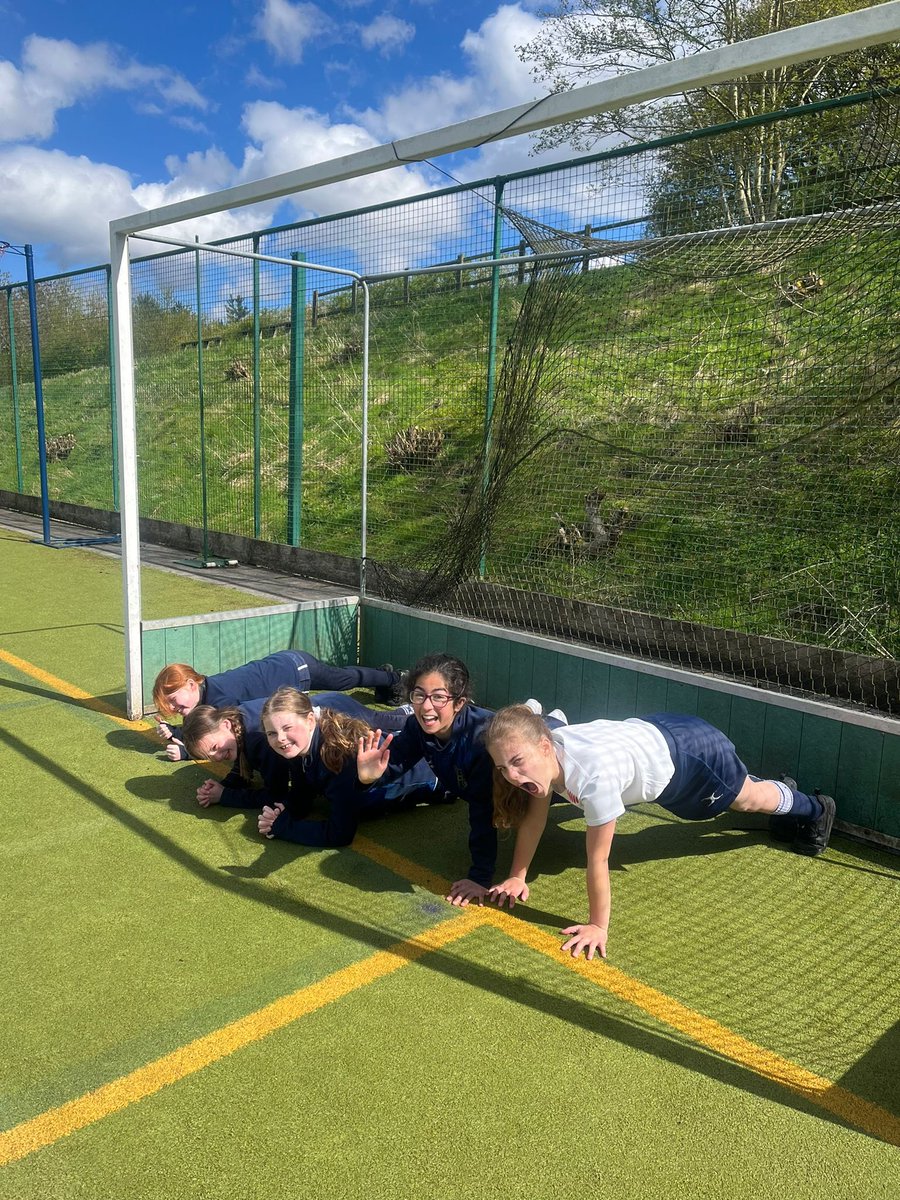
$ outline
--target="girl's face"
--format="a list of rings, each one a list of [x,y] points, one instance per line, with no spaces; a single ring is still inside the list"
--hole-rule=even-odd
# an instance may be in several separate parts
[[[237,740],[235,736],[231,722],[227,719],[222,719],[216,729],[198,742],[196,746],[203,758],[213,761],[235,761],[238,753]]]
[[[410,691],[409,698],[416,718],[424,732],[441,740],[448,740],[455,717],[465,704],[465,700],[453,696],[444,677],[437,671],[420,676]]]
[[[563,786],[562,772],[553,743],[544,735],[536,742],[513,734],[493,742],[488,747],[493,763],[508,782],[533,796],[546,796]]]
[[[304,717],[288,711],[276,711],[267,715],[263,722],[264,728],[270,747],[281,756],[290,759],[304,756],[309,752],[316,724],[316,718],[313,710]]]
[[[199,684],[194,680],[189,679],[181,687],[165,695],[170,711],[184,716],[191,712],[199,703],[200,695]]]

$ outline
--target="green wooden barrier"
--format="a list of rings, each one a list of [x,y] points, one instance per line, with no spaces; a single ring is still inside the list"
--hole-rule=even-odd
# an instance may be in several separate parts
[[[605,718],[615,719],[666,711],[699,715],[727,733],[751,771],[767,776],[792,775],[807,789],[818,789],[836,797],[839,827],[870,840],[900,849],[900,721],[754,688],[728,680],[695,675],[687,671],[459,618],[402,608],[381,601],[363,599],[360,614],[360,650],[363,662],[389,661],[404,669],[425,653],[442,650],[459,656],[471,671],[476,701],[494,709],[534,695],[548,709],[561,706],[571,722]]]
[[[142,622],[141,642],[144,711],[152,711],[152,684],[163,666],[175,662],[187,663],[204,675],[216,674],[283,649],[302,649],[327,662],[341,665],[358,663],[358,599],[354,596],[333,600],[318,600],[222,613],[205,614]]]

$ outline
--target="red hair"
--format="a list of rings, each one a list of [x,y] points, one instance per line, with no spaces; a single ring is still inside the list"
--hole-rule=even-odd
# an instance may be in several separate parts
[[[165,715],[174,715],[174,710],[169,707],[168,696],[192,681],[200,685],[206,677],[198,673],[190,665],[179,663],[166,665],[159,673],[155,681],[152,695],[158,711]]]

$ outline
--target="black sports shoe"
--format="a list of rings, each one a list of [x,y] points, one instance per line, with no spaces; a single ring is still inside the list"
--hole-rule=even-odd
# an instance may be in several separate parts
[[[398,672],[398,677],[391,690],[391,699],[390,703],[396,706],[403,704],[407,702],[407,685],[408,671]]]
[[[798,824],[797,834],[792,844],[793,852],[809,856],[817,856],[823,853],[827,848],[835,816],[836,807],[834,799],[820,793],[813,793],[823,807],[823,811],[817,819],[801,820]]]
[[[372,690],[376,702],[388,705],[393,705],[400,702],[396,699],[403,677],[401,672],[395,670],[391,663],[381,664],[380,670],[389,673],[394,677],[391,683],[377,686]]]
[[[793,843],[797,835],[799,823],[799,819],[790,813],[770,815],[768,823],[769,835],[772,840],[784,843]],[[793,790],[797,790],[797,781],[787,776],[782,776],[782,782]]]

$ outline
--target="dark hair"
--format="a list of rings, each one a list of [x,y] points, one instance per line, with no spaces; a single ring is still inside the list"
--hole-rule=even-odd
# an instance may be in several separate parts
[[[223,721],[229,721],[237,746],[237,766],[242,777],[250,782],[254,776],[245,755],[245,727],[243,715],[238,707],[230,707],[218,709],[209,705],[198,705],[185,716],[181,731],[182,739],[187,750],[191,757],[201,759],[205,757],[198,744],[211,734],[215,733]]]
[[[409,671],[405,683],[407,694],[416,686],[420,678],[432,672],[440,674],[444,679],[449,692],[457,699],[471,701],[471,683],[468,669],[462,661],[456,657],[443,652],[434,652],[421,657]]]

